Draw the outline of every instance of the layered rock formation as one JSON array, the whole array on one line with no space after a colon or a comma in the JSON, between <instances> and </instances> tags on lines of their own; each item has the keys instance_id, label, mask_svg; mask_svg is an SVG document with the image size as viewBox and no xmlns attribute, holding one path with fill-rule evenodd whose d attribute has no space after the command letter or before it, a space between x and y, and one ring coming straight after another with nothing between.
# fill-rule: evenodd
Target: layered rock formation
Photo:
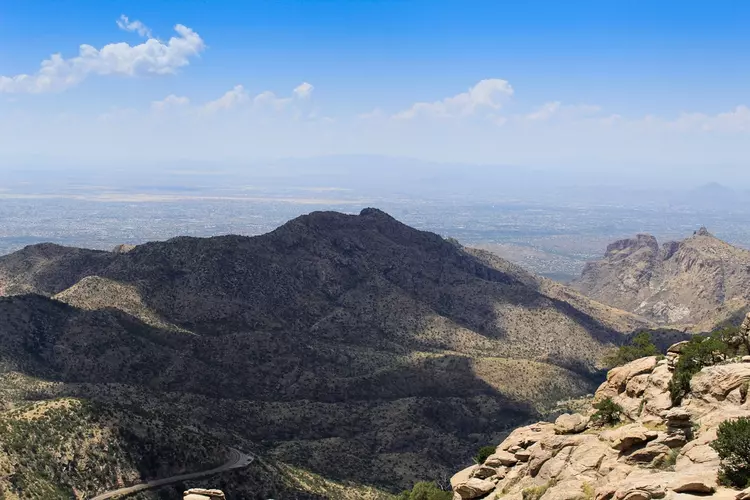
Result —
<instances>
[{"instance_id":1,"label":"layered rock formation","mask_svg":"<svg viewBox=\"0 0 750 500\"><path fill-rule=\"evenodd\" d=\"M681 325L696 325L700 328L709 328L720 321L730 319L733 314L747 307L750 302L750 252L733 246L711 235L704 227L692 236L680 242L668 242L660 246L654 236L642 234L634 238L617 241L608 246L603 259L586 265L581 276L571 286L596 300L641 315L660 324Z\"/></svg>"},{"instance_id":2,"label":"layered rock formation","mask_svg":"<svg viewBox=\"0 0 750 500\"><path fill-rule=\"evenodd\" d=\"M750 417L750 403L746 401L747 385L750 381L750 363L739 361L706 367L691 380L691 392L678 407L673 407L667 387L672 375L671 367L682 346L677 345L670 349L672 359L642 358L610 371L606 380L595 393L594 402L610 398L623 408L622 423L613 427L599 426L590 421L594 408L586 414L562 415L554 423L542 422L515 429L482 464L476 464L456 474L451 480L455 500L506 498L510 500L643 500L660 499L689 500L709 496L716 499L742 498L750 492L740 492L718 484L720 458L710 445L716 439L718 425L729 418Z\"/></svg>"}]
</instances>

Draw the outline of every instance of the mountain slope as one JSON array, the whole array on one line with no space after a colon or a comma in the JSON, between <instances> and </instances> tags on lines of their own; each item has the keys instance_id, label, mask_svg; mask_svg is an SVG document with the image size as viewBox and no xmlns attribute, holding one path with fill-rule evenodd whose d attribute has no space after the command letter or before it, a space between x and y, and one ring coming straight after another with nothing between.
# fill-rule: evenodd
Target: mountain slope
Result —
<instances>
[{"instance_id":1,"label":"mountain slope","mask_svg":"<svg viewBox=\"0 0 750 500\"><path fill-rule=\"evenodd\" d=\"M609 245L603 259L586 265L581 276L572 286L595 300L641 315L660 324L691 324L709 328L718 321L746 307L750 300L750 252L733 246L720 240L703 228L692 236L680 242L668 242L660 246L652 235L639 235L632 239L621 240Z\"/></svg>"},{"instance_id":2,"label":"mountain slope","mask_svg":"<svg viewBox=\"0 0 750 500\"><path fill-rule=\"evenodd\" d=\"M0 280L7 295L32 291L42 294L0 298L0 358L6 370L15 370L56 382L59 394L117 402L183 418L196 425L256 442L267 456L332 477L400 489L423 477L450 470L498 435L498 429L533 418L557 399L591 392L598 380L597 361L606 350L646 322L526 273L502 260L463 248L436 235L411 228L372 208L357 215L320 212L298 218L265 235L254 237L179 238L137 246L126 253L98 252L43 245L0 258Z\"/></svg>"}]
</instances>

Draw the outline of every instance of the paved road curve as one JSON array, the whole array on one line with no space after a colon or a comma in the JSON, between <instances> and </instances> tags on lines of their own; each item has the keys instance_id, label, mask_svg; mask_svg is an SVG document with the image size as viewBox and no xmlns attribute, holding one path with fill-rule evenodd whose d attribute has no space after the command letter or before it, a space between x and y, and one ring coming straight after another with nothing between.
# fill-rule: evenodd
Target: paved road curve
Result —
<instances>
[{"instance_id":1,"label":"paved road curve","mask_svg":"<svg viewBox=\"0 0 750 500\"><path fill-rule=\"evenodd\" d=\"M149 481L145 483L135 485L106 492L91 498L90 500L104 500L126 495L145 490L175 483L180 481L194 479L238 468L246 467L253 462L254 457L243 453L236 449L230 447L230 459L224 464L213 469L180 475Z\"/></svg>"}]
</instances>

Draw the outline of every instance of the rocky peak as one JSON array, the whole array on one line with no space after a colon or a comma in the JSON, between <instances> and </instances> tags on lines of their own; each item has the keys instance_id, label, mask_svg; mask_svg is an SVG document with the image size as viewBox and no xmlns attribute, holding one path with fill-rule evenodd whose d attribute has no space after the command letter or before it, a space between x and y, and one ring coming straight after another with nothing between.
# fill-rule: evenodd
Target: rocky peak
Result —
<instances>
[{"instance_id":1,"label":"rocky peak","mask_svg":"<svg viewBox=\"0 0 750 500\"><path fill-rule=\"evenodd\" d=\"M605 254L605 257L611 257L620 254L624 254L628 255L642 249L647 249L657 253L659 249L657 240L654 236L647 234L639 234L634 238L628 238L619 240L607 246Z\"/></svg>"},{"instance_id":2,"label":"rocky peak","mask_svg":"<svg viewBox=\"0 0 750 500\"><path fill-rule=\"evenodd\" d=\"M118 254L126 253L134 249L136 245L128 244L118 244L120 245L116 245L113 249L112 252Z\"/></svg>"},{"instance_id":3,"label":"rocky peak","mask_svg":"<svg viewBox=\"0 0 750 500\"><path fill-rule=\"evenodd\" d=\"M594 423L594 407L583 414L561 415L554 423L540 422L515 429L484 462L462 470L451 479L455 500L484 499L523 500L529 498L545 500L650 500L654 499L685 500L707 497L717 500L750 498L750 489L742 492L721 486L718 481L720 459L711 446L720 423L728 419L750 416L750 403L741 397L742 389L750 380L750 362L750 358L704 368L691 382L691 393L679 406L673 407L668 390L674 364L685 344L671 346L666 359L651 357L639 359L610 371L605 382L597 390L593 402L609 398L623 408L620 425L609 427Z\"/></svg>"},{"instance_id":4,"label":"rocky peak","mask_svg":"<svg viewBox=\"0 0 750 500\"><path fill-rule=\"evenodd\" d=\"M732 318L750 308L750 251L732 246L710 234L704 226L683 241L670 241L658 248L656 239L649 235L639 235L634 238L618 241L608 246L604 257L600 260L587 263L579 279L572 283L573 288L594 299L614 307L638 314L659 324L682 328L691 327L697 331L711 330L715 325Z\"/></svg>"}]
</instances>

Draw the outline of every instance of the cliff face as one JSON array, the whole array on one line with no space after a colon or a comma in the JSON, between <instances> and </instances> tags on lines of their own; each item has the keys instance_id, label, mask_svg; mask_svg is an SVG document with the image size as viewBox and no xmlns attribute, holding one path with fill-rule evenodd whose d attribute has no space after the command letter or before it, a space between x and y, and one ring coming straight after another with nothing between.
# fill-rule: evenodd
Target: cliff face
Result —
<instances>
[{"instance_id":1,"label":"cliff face","mask_svg":"<svg viewBox=\"0 0 750 500\"><path fill-rule=\"evenodd\" d=\"M730 245L711 235L704 227L692 236L680 242L668 242L660 246L653 236L639 234L636 238L621 240L609 245L603 259L586 265L580 278L572 284L573 288L596 300L637 314L663 325L696 325L705 329L747 307L750 302L750 252Z\"/></svg>"},{"instance_id":2,"label":"cliff face","mask_svg":"<svg viewBox=\"0 0 750 500\"><path fill-rule=\"evenodd\" d=\"M743 498L737 490L721 486L717 480L721 460L710 444L716 439L718 425L725 420L750 416L750 402L746 398L746 389L750 379L750 357L705 368L691 379L691 392L678 407L673 406L667 388L683 342L671 347L666 360L655 357L643 358L612 370L595 394L594 402L610 398L623 408L622 423L615 426L596 426L592 421L593 407L583 414L563 414L554 423L542 422L515 429L483 463L472 466L458 473L451 480L455 499L564 500L646 500L657 499L688 500L709 497L715 499Z\"/></svg>"}]
</instances>

